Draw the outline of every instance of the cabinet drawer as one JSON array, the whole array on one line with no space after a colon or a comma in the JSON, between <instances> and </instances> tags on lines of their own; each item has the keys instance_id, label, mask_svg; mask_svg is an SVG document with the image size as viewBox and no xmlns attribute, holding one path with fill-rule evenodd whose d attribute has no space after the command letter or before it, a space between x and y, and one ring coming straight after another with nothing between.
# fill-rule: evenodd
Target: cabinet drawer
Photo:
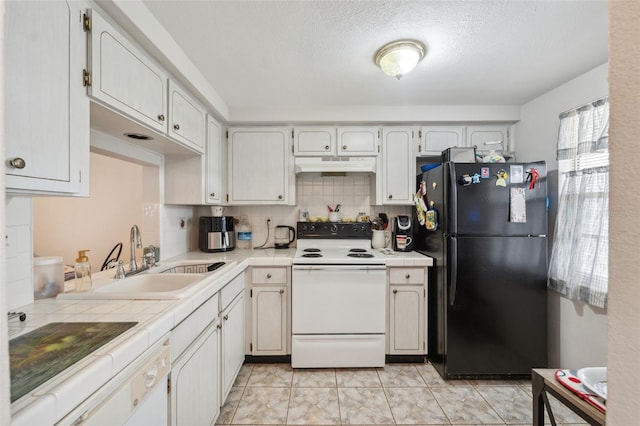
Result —
<instances>
[{"instance_id":1,"label":"cabinet drawer","mask_svg":"<svg viewBox=\"0 0 640 426\"><path fill-rule=\"evenodd\" d=\"M389 282L393 284L425 284L425 268L390 268L389 273Z\"/></svg>"},{"instance_id":2,"label":"cabinet drawer","mask_svg":"<svg viewBox=\"0 0 640 426\"><path fill-rule=\"evenodd\" d=\"M221 289L220 294L220 312L224 310L232 301L236 296L244 290L244 273L242 273L237 276Z\"/></svg>"},{"instance_id":3,"label":"cabinet drawer","mask_svg":"<svg viewBox=\"0 0 640 426\"><path fill-rule=\"evenodd\" d=\"M176 360L180 355L198 336L208 325L218 317L218 295L216 294L209 299L179 324L172 330L170 339L171 343L171 359Z\"/></svg>"},{"instance_id":4,"label":"cabinet drawer","mask_svg":"<svg viewBox=\"0 0 640 426\"><path fill-rule=\"evenodd\" d=\"M281 284L286 284L287 280L287 270L286 266L281 268L252 268L252 284L272 284L276 283Z\"/></svg>"}]
</instances>

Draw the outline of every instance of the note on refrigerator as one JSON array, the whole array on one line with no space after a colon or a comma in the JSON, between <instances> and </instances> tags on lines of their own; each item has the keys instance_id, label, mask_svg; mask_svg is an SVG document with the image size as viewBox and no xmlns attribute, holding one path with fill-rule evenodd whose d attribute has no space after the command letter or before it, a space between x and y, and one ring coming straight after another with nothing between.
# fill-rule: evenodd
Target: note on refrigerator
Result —
<instances>
[{"instance_id":1,"label":"note on refrigerator","mask_svg":"<svg viewBox=\"0 0 640 426\"><path fill-rule=\"evenodd\" d=\"M519 223L526 223L526 194L524 188L513 188L512 186L510 193L510 222Z\"/></svg>"}]
</instances>

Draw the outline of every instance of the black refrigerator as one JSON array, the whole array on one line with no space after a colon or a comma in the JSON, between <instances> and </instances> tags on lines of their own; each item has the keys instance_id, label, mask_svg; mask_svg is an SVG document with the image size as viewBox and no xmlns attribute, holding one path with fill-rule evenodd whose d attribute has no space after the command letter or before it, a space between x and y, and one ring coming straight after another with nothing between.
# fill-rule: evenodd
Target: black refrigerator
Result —
<instances>
[{"instance_id":1,"label":"black refrigerator","mask_svg":"<svg viewBox=\"0 0 640 426\"><path fill-rule=\"evenodd\" d=\"M423 225L416 237L417 250L435 259L429 278L428 319L428 353L430 359L443 379L484 378L530 378L532 368L547 367L547 212L546 167L545 162L525 163L456 163L448 162L431 169L417 179L426 183L425 204L436 212L438 225L435 230L427 231Z\"/></svg>"}]
</instances>

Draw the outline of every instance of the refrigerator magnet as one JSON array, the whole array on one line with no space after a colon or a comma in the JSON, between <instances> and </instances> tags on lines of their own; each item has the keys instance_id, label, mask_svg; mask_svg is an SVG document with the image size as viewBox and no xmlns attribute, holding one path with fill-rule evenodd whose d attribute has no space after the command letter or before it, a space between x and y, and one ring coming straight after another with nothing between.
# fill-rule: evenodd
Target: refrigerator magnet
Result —
<instances>
[{"instance_id":1,"label":"refrigerator magnet","mask_svg":"<svg viewBox=\"0 0 640 426\"><path fill-rule=\"evenodd\" d=\"M478 184L480 183L480 179L481 175L477 173L475 173L475 174L471 176L472 182L474 184Z\"/></svg>"},{"instance_id":2,"label":"refrigerator magnet","mask_svg":"<svg viewBox=\"0 0 640 426\"><path fill-rule=\"evenodd\" d=\"M511 183L523 183L524 181L523 165L519 164L521 165L510 165L510 169Z\"/></svg>"},{"instance_id":3,"label":"refrigerator magnet","mask_svg":"<svg viewBox=\"0 0 640 426\"><path fill-rule=\"evenodd\" d=\"M486 179L488 179L490 176L490 171L489 167L482 167L481 170L481 178Z\"/></svg>"},{"instance_id":4,"label":"refrigerator magnet","mask_svg":"<svg viewBox=\"0 0 640 426\"><path fill-rule=\"evenodd\" d=\"M525 189L521 187L516 188L512 187L510 191L510 222L515 223L526 223L526 200Z\"/></svg>"},{"instance_id":5,"label":"refrigerator magnet","mask_svg":"<svg viewBox=\"0 0 640 426\"><path fill-rule=\"evenodd\" d=\"M507 184L508 175L504 169L500 169L496 174L497 179L496 182L496 186L501 186L506 188Z\"/></svg>"}]
</instances>

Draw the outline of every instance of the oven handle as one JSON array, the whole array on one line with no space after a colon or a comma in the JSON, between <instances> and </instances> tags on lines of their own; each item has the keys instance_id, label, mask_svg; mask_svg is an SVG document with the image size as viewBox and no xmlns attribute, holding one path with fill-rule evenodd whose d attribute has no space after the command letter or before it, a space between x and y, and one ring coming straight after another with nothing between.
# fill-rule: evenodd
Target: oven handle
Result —
<instances>
[{"instance_id":1,"label":"oven handle","mask_svg":"<svg viewBox=\"0 0 640 426\"><path fill-rule=\"evenodd\" d=\"M293 265L292 268L294 270L309 270L320 271L325 270L338 271L342 270L349 271L376 270L386 270L386 265L320 265Z\"/></svg>"}]
</instances>

